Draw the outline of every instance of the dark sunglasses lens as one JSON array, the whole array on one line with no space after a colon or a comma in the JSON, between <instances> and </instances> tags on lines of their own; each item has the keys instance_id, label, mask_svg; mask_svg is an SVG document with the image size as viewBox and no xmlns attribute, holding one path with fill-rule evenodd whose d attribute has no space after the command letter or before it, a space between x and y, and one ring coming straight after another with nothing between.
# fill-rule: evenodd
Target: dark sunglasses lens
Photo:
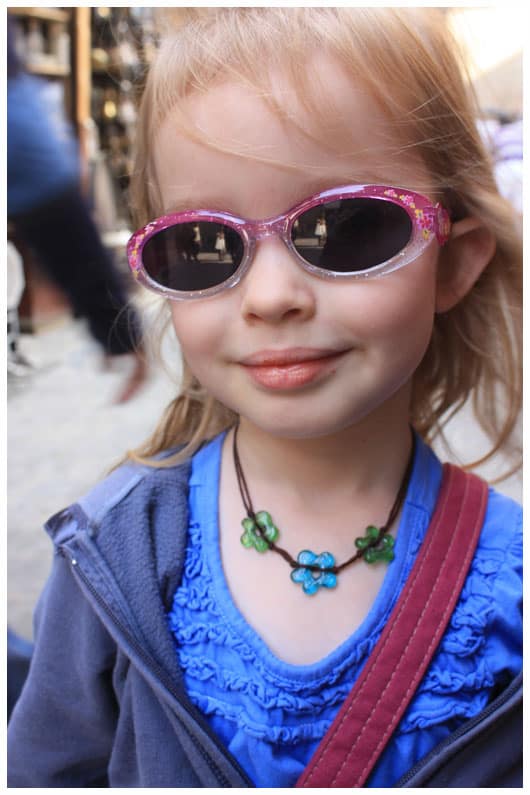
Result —
<instances>
[{"instance_id":1,"label":"dark sunglasses lens","mask_svg":"<svg viewBox=\"0 0 530 795\"><path fill-rule=\"evenodd\" d=\"M153 281L164 287L179 291L195 291L204 290L221 284L233 275L242 261L244 250L243 240L237 231L224 224L201 220L176 224L157 233L147 241L143 249L142 258L144 269Z\"/></svg>"},{"instance_id":2,"label":"dark sunglasses lens","mask_svg":"<svg viewBox=\"0 0 530 795\"><path fill-rule=\"evenodd\" d=\"M292 241L299 254L309 263L323 269L335 272L352 272L366 270L376 267L399 253L410 240L413 230L411 219L403 208L389 201L366 198L347 198L338 201L323 203L301 214L295 221L292 228Z\"/></svg>"}]
</instances>

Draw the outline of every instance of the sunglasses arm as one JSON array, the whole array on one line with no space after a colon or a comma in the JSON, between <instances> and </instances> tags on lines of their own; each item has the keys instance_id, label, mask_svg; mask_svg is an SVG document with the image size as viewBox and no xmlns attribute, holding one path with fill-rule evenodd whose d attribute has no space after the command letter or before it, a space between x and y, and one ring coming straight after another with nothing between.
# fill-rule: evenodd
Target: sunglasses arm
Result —
<instances>
[{"instance_id":1,"label":"sunglasses arm","mask_svg":"<svg viewBox=\"0 0 530 795\"><path fill-rule=\"evenodd\" d=\"M451 223L449 213L438 203L431 209L427 211L431 218L433 229L439 245L442 246L448 242L451 228Z\"/></svg>"}]
</instances>

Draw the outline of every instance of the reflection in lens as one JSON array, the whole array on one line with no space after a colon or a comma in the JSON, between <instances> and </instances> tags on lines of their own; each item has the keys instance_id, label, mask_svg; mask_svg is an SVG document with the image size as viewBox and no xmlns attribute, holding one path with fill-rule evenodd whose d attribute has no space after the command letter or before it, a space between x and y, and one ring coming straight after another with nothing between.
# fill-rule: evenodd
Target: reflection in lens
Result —
<instances>
[{"instance_id":1,"label":"reflection in lens","mask_svg":"<svg viewBox=\"0 0 530 795\"><path fill-rule=\"evenodd\" d=\"M198 220L191 222L176 224L157 233L146 242L142 254L142 261L147 274L159 285L179 291L193 291L202 290L221 284L232 276L239 266L242 260L244 248L242 239L237 231L228 226L214 222Z\"/></svg>"},{"instance_id":2,"label":"reflection in lens","mask_svg":"<svg viewBox=\"0 0 530 795\"><path fill-rule=\"evenodd\" d=\"M409 241L412 233L412 223L406 211L401 207L389 201L366 198L350 198L318 205L301 214L292 225L292 240L299 254L308 262L318 267L335 272L353 272L372 268L390 259L400 252Z\"/></svg>"}]
</instances>

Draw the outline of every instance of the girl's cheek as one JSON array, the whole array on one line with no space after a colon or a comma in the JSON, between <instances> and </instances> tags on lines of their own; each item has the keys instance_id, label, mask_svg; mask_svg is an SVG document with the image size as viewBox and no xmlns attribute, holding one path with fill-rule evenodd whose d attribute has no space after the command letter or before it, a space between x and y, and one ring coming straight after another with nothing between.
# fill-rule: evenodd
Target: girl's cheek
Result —
<instances>
[{"instance_id":1,"label":"girl's cheek","mask_svg":"<svg viewBox=\"0 0 530 795\"><path fill-rule=\"evenodd\" d=\"M385 337L397 344L399 339L430 333L434 322L435 308L435 292L433 280L410 280L406 283L392 280L393 273L387 277L383 277L376 282L361 284L350 302L349 311L351 319L351 327L354 334L358 332L361 336L368 335L383 341ZM335 314L346 318L346 310ZM344 295L340 298L344 302Z\"/></svg>"},{"instance_id":2,"label":"girl's cheek","mask_svg":"<svg viewBox=\"0 0 530 795\"><path fill-rule=\"evenodd\" d=\"M172 323L177 337L183 351L207 352L211 347L212 341L219 333L215 328L211 312L197 301L176 303L171 307Z\"/></svg>"},{"instance_id":3,"label":"girl's cheek","mask_svg":"<svg viewBox=\"0 0 530 795\"><path fill-rule=\"evenodd\" d=\"M401 270L389 275L389 279L395 278L381 297L380 306L385 312L394 317L396 322L409 323L413 327L422 323L432 324L434 320L436 291L436 257L431 257L425 261L420 260L407 266Z\"/></svg>"}]
</instances>

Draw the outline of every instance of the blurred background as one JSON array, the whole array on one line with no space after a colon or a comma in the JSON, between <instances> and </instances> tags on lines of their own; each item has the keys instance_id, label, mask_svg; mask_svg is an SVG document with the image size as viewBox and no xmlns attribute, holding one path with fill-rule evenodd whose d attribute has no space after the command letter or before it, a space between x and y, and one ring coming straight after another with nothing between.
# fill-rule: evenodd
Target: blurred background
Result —
<instances>
[{"instance_id":1,"label":"blurred background","mask_svg":"<svg viewBox=\"0 0 530 795\"><path fill-rule=\"evenodd\" d=\"M8 223L7 468L7 621L12 630L31 640L32 612L50 568L52 548L42 522L84 493L130 448L142 441L151 431L175 389L169 376L153 363L147 371L129 354L128 341L106 352L95 318L98 308L84 306L71 287L31 242L31 222L37 215L31 207L13 213L25 223ZM107 270L113 274L113 302L117 312L127 299L137 306L143 298L135 294L127 275L124 247L132 229L128 193L137 104L146 69L156 49L155 9L138 7L7 7L7 19L13 50L26 75L38 81L39 101L45 103L57 140L74 144L82 194L106 258ZM481 128L496 157L499 187L520 211L522 198L522 142L518 124L522 117L522 55L524 22L521 9L501 4L484 8L445 8L446 19L470 54L470 71L483 113ZM447 435L460 461L479 455L486 445L467 408L451 424ZM521 475L500 482L499 490L521 499ZM490 478L502 471L502 460L482 471Z\"/></svg>"}]
</instances>

